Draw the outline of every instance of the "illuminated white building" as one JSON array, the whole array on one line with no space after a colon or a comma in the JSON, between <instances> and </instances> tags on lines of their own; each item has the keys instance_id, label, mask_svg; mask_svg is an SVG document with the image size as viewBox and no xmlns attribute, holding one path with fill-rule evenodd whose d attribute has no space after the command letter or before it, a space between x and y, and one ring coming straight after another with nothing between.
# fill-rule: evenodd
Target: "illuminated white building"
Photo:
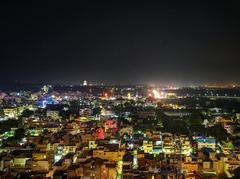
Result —
<instances>
[{"instance_id":1,"label":"illuminated white building","mask_svg":"<svg viewBox=\"0 0 240 179\"><path fill-rule=\"evenodd\" d=\"M87 81L85 79L83 82L83 86L87 86Z\"/></svg>"}]
</instances>

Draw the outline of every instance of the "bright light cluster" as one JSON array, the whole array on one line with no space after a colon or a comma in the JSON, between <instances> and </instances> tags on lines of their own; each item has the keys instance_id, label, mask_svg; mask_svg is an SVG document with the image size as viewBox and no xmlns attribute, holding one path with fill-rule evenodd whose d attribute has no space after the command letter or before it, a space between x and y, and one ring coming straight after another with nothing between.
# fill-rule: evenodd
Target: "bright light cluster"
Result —
<instances>
[{"instance_id":1,"label":"bright light cluster","mask_svg":"<svg viewBox=\"0 0 240 179\"><path fill-rule=\"evenodd\" d=\"M158 91L154 89L152 91L154 98L158 99L162 98L161 97Z\"/></svg>"}]
</instances>

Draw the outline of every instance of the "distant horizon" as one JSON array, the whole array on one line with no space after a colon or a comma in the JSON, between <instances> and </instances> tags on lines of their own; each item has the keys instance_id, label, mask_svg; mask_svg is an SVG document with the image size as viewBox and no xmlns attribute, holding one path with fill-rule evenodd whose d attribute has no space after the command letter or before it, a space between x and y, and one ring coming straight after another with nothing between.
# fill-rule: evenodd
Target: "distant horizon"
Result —
<instances>
[{"instance_id":1,"label":"distant horizon","mask_svg":"<svg viewBox=\"0 0 240 179\"><path fill-rule=\"evenodd\" d=\"M140 85L147 86L151 87L149 86L155 87L153 86L160 87L234 87L239 87L240 85L240 83L218 83L192 84L186 84L174 83L176 84L168 83L170 84L162 83L121 83L96 83L89 81L86 80L88 84L87 86L142 86ZM42 85L67 86L72 86L70 85L79 86L84 86L83 83L84 79L82 82L76 83L66 83L48 82L32 82L16 80L17 81L0 81L0 86L3 85L12 85L16 84L21 85Z\"/></svg>"}]
</instances>

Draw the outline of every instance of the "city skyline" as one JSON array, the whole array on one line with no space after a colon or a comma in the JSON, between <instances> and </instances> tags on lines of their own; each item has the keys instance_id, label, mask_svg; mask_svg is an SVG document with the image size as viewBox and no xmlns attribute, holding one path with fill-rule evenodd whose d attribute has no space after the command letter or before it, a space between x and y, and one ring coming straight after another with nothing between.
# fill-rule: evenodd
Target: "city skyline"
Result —
<instances>
[{"instance_id":1,"label":"city skyline","mask_svg":"<svg viewBox=\"0 0 240 179\"><path fill-rule=\"evenodd\" d=\"M61 179L162 179L166 178L177 179L216 179L221 178L240 179L240 42L240 13L237 1L160 1L156 2L144 1L115 1L111 2L101 1L50 1L15 2L9 1L0 3L0 47L1 51L0 56L1 67L0 74L0 179L32 179L36 178Z\"/></svg>"}]
</instances>

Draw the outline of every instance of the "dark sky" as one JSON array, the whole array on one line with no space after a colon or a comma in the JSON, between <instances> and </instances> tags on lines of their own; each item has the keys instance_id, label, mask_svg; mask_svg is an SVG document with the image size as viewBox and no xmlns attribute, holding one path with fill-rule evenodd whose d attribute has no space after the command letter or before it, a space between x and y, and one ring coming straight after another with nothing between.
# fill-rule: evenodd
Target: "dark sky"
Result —
<instances>
[{"instance_id":1,"label":"dark sky","mask_svg":"<svg viewBox=\"0 0 240 179\"><path fill-rule=\"evenodd\" d=\"M228 0L223 3L219 1L183 1L158 1L161 3L151 3L136 1L125 3L121 1L113 1L116 3L95 3L91 1L76 1L72 3L68 1L34 1L34 3L0 3L1 17L0 39L1 51L0 58L1 64L0 81L42 82L63 83L81 83L85 79L91 82L100 83L128 84L135 83L192 84L236 82L240 82L240 13L237 1Z\"/></svg>"}]
</instances>

